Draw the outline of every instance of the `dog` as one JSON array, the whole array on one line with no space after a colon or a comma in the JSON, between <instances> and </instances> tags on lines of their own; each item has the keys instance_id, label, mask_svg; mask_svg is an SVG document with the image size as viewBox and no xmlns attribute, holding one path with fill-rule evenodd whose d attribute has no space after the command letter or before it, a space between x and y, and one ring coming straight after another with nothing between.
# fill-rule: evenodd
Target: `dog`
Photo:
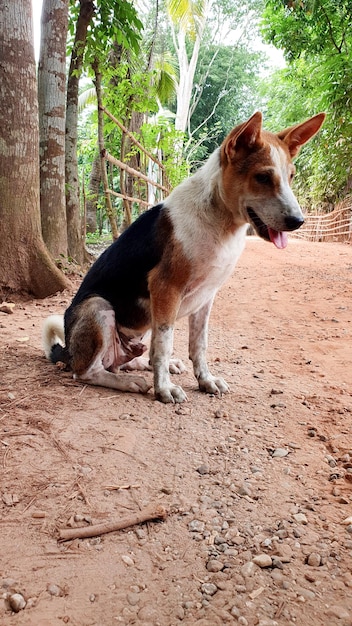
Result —
<instances>
[{"instance_id":1,"label":"dog","mask_svg":"<svg viewBox=\"0 0 352 626\"><path fill-rule=\"evenodd\" d=\"M324 121L325 113L320 113L303 122L275 134L262 129L262 113L256 112L245 122L235 127L199 170L175 188L165 201L141 214L95 262L86 275L64 316L51 315L43 325L43 343L46 356L54 363L62 361L72 369L75 378L83 382L124 391L146 393L151 387L143 376L120 371L124 369L153 369L155 398L165 403L180 403L188 399L183 388L171 382L170 374L185 370L182 361L172 359L174 326L176 320L184 316L189 317L189 354L200 391L220 395L230 390L225 380L210 373L206 359L208 323L214 297L221 286L230 276L244 248L249 223L258 235L281 249L287 246L287 232L299 228L304 222L303 214L291 187L295 169L292 161L302 146L317 133ZM145 339L151 330L149 360L141 355L146 351Z\"/></svg>"}]
</instances>

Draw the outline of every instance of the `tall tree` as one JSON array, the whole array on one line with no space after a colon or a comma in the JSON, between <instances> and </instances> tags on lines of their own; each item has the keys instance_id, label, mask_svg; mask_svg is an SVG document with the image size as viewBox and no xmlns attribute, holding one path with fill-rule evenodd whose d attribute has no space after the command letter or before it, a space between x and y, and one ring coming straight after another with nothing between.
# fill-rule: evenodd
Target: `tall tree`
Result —
<instances>
[{"instance_id":1,"label":"tall tree","mask_svg":"<svg viewBox=\"0 0 352 626\"><path fill-rule=\"evenodd\" d=\"M95 74L95 85L97 98L98 112L98 142L101 164L101 176L104 188L106 209L106 213L110 223L113 240L118 239L118 230L116 221L116 217L113 210L110 194L108 192L109 186L108 181L108 177L104 155L104 114L102 108L102 78L98 60L96 59L93 64L93 70Z\"/></svg>"},{"instance_id":2,"label":"tall tree","mask_svg":"<svg viewBox=\"0 0 352 626\"><path fill-rule=\"evenodd\" d=\"M39 136L36 68L34 59L31 0L17 0L17 2L0 3L0 124L2 136L2 146L0 154L0 287L3 291L27 291L38 297L44 297L66 287L68 283L63 275L54 264L43 242L40 225L39 188Z\"/></svg>"},{"instance_id":3,"label":"tall tree","mask_svg":"<svg viewBox=\"0 0 352 626\"><path fill-rule=\"evenodd\" d=\"M172 32L174 47L177 55L179 67L179 80L177 92L177 101L175 125L176 130L186 132L190 135L191 117L195 108L194 103L198 100L203 88L204 83L195 83L194 79L201 50L206 48L213 47L213 57L209 59L209 69L217 55L217 48L224 44L224 40L229 39L233 48L237 46L251 35L257 36L257 24L261 7L261 0L247 0L241 4L236 0L184 0L180 2L176 0L166 0L167 8ZM202 77L206 79L207 73Z\"/></svg>"},{"instance_id":4,"label":"tall tree","mask_svg":"<svg viewBox=\"0 0 352 626\"><path fill-rule=\"evenodd\" d=\"M211 45L202 49L200 55L194 82L201 87L192 99L190 127L191 135L185 146L185 151L188 159L194 160L195 156L204 159L204 155L213 151L236 124L249 117L253 111L263 106L258 93L258 76L265 63L265 56L260 53L250 51L247 46L239 45Z\"/></svg>"},{"instance_id":5,"label":"tall tree","mask_svg":"<svg viewBox=\"0 0 352 626\"><path fill-rule=\"evenodd\" d=\"M66 202L69 254L80 263L84 262L85 254L81 227L78 176L77 152L78 93L79 81L83 66L90 67L97 59L99 63L104 61L114 41L126 47L138 48L142 24L138 18L136 10L130 0L101 0L94 2L90 0L79 0L79 11L77 19L67 87L66 130ZM71 0L73 10L77 4Z\"/></svg>"},{"instance_id":6,"label":"tall tree","mask_svg":"<svg viewBox=\"0 0 352 626\"><path fill-rule=\"evenodd\" d=\"M90 0L80 0L73 47L72 51L67 84L66 119L65 164L66 196L66 209L68 244L68 252L70 257L80 264L85 263L85 250L84 246L80 210L77 151L78 132L77 134L78 116L79 81L82 72L85 48L87 40L87 31L95 10L94 2Z\"/></svg>"},{"instance_id":7,"label":"tall tree","mask_svg":"<svg viewBox=\"0 0 352 626\"><path fill-rule=\"evenodd\" d=\"M97 213L99 197L99 192L101 180L101 159L99 153L94 156L91 168L86 205L86 232L91 233L95 233L97 229Z\"/></svg>"},{"instance_id":8,"label":"tall tree","mask_svg":"<svg viewBox=\"0 0 352 626\"><path fill-rule=\"evenodd\" d=\"M175 129L186 132L189 120L189 112L194 79L202 37L211 4L211 0L199 0L195 2L191 0L187 2L179 2L175 0L168 0L167 6L171 24L174 44L179 64L179 80L177 88L177 103L175 123ZM191 46L191 53L188 52Z\"/></svg>"},{"instance_id":9,"label":"tall tree","mask_svg":"<svg viewBox=\"0 0 352 626\"><path fill-rule=\"evenodd\" d=\"M42 231L44 240L54 259L68 255L65 191L65 110L66 88L66 46L68 23L68 0L43 0L41 27L41 45L38 72L38 94L39 116L40 146L40 199Z\"/></svg>"}]
</instances>

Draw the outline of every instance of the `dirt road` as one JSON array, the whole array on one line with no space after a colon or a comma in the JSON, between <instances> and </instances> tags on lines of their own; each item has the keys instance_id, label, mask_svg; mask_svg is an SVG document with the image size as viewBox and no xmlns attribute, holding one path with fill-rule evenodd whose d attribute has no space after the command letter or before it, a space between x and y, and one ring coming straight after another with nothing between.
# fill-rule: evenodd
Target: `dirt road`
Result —
<instances>
[{"instance_id":1,"label":"dirt road","mask_svg":"<svg viewBox=\"0 0 352 626\"><path fill-rule=\"evenodd\" d=\"M352 518L352 492L352 245L291 242L285 252L257 239L251 239L232 279L219 293L213 310L209 342L209 360L213 371L224 376L232 391L219 399L198 393L187 356L187 322L178 323L175 353L186 362L189 370L178 378L189 396L187 404L170 406L155 402L150 392L146 397L76 384L69 375L44 360L40 344L41 321L49 314L63 311L71 296L65 293L42 301L16 302L13 314L0 313L0 590L0 624L22 626L111 626L118 625L163 626L274 625L352 626ZM99 523L133 514L149 504L162 505L169 511L165 522L153 522L94 538L57 543L57 528ZM11 612L8 602L20 607L22 595L26 604L18 613Z\"/></svg>"}]
</instances>

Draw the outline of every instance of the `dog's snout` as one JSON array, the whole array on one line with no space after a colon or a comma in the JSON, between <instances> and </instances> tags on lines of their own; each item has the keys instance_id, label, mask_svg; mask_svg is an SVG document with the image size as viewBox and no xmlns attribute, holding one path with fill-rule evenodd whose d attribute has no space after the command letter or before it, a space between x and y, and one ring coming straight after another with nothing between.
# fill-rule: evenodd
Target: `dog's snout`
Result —
<instances>
[{"instance_id":1,"label":"dog's snout","mask_svg":"<svg viewBox=\"0 0 352 626\"><path fill-rule=\"evenodd\" d=\"M286 216L285 219L285 226L287 231L292 231L298 229L304 223L304 219L303 216L297 216L299 217L293 216Z\"/></svg>"}]
</instances>

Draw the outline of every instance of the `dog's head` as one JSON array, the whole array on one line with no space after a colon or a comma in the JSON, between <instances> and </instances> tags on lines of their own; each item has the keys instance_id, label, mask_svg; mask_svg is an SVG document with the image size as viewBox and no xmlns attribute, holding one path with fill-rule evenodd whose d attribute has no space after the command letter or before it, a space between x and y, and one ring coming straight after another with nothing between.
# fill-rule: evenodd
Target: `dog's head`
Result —
<instances>
[{"instance_id":1,"label":"dog's head","mask_svg":"<svg viewBox=\"0 0 352 626\"><path fill-rule=\"evenodd\" d=\"M222 186L223 200L229 209L240 213L240 218L252 225L259 236L266 240L271 241L279 248L284 248L287 244L287 232L299 228L304 222L303 214L291 187L295 171L292 160L298 153L301 147L317 133L325 119L325 113L319 113L306 121L286 129L277 134L262 130L262 115L258 111L249 120L234 128L224 141L221 148Z\"/></svg>"}]
</instances>

